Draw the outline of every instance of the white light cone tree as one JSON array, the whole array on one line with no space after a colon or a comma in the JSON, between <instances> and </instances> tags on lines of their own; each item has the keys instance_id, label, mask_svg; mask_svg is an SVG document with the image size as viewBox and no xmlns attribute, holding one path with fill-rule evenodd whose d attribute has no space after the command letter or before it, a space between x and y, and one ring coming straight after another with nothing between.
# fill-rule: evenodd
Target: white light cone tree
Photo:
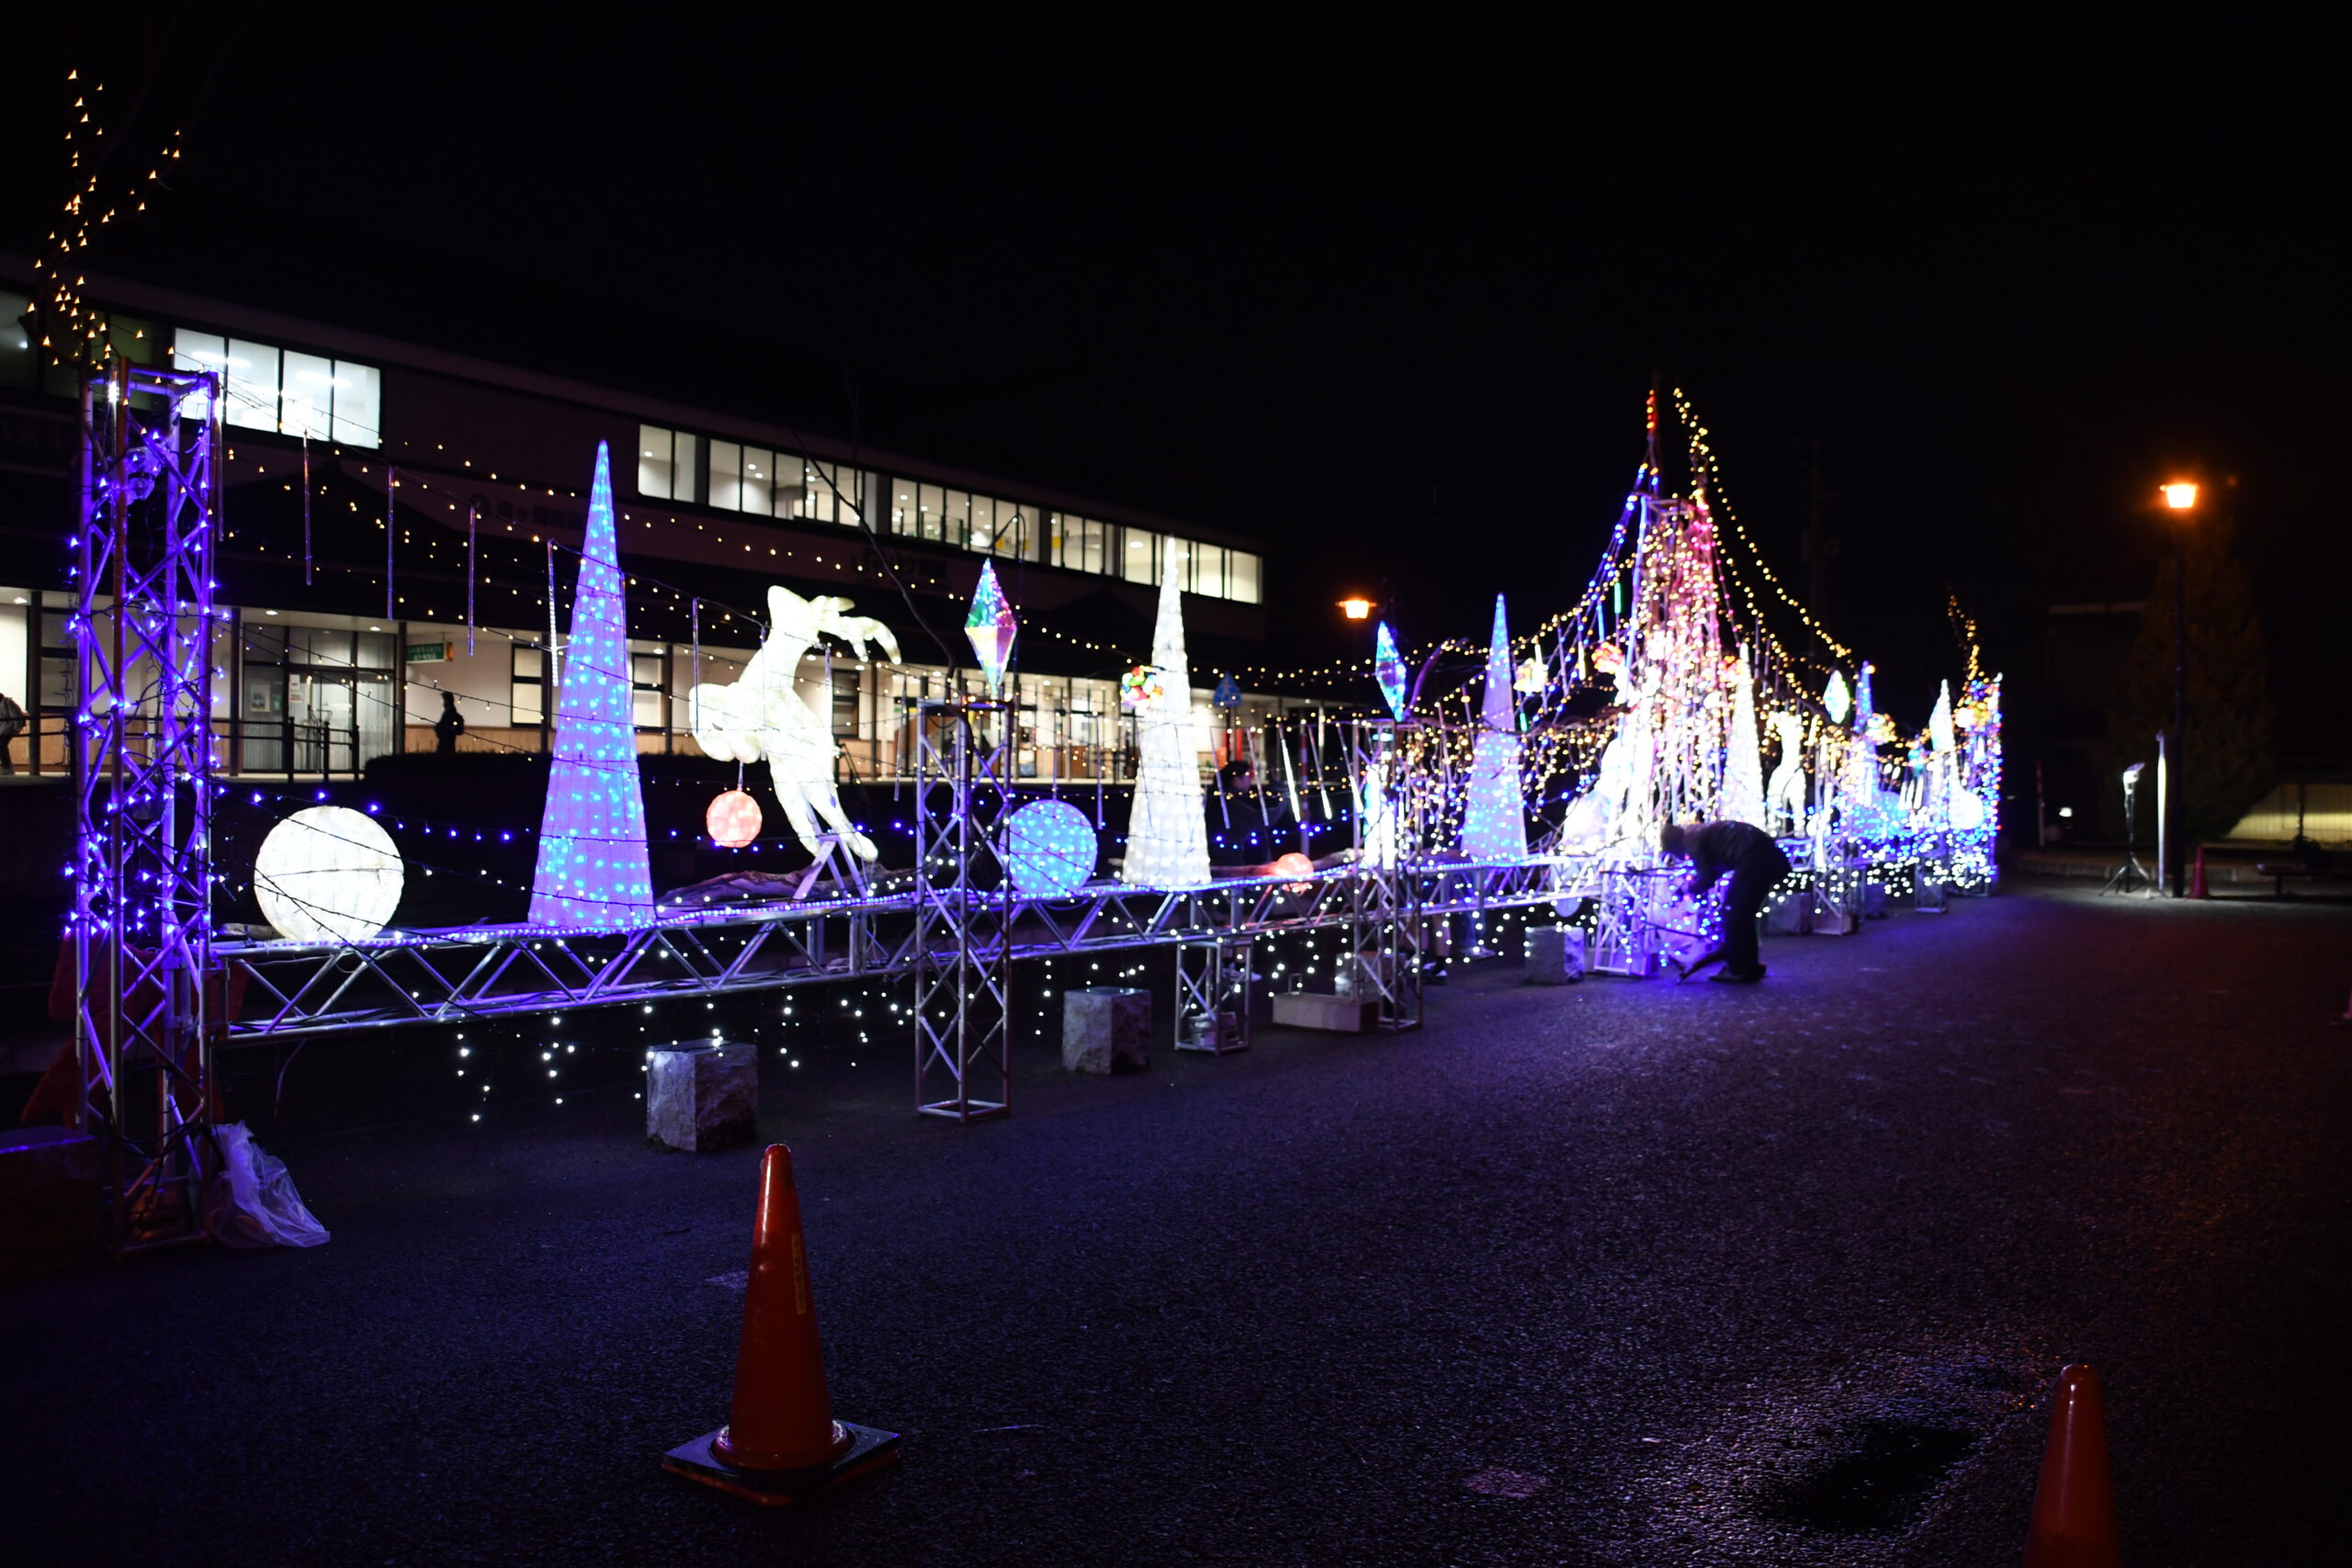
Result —
<instances>
[{"instance_id":1,"label":"white light cone tree","mask_svg":"<svg viewBox=\"0 0 2352 1568\"><path fill-rule=\"evenodd\" d=\"M1498 595L1487 667L1481 719L1475 739L1461 848L1469 859L1483 863L1524 860L1528 853L1521 770L1521 739L1519 732L1504 595Z\"/></svg>"},{"instance_id":2,"label":"white light cone tree","mask_svg":"<svg viewBox=\"0 0 2352 1568\"><path fill-rule=\"evenodd\" d=\"M1760 828L1769 827L1752 676L1747 660L1743 655L1733 671L1733 704L1726 743L1727 750L1722 814L1727 819L1743 821Z\"/></svg>"},{"instance_id":3,"label":"white light cone tree","mask_svg":"<svg viewBox=\"0 0 2352 1568\"><path fill-rule=\"evenodd\" d=\"M1152 662L1159 671L1161 694L1138 711L1139 769L1120 879L1128 884L1155 887L1203 886L1212 880L1208 859L1205 817L1181 604L1182 558L1172 546L1164 570L1154 634Z\"/></svg>"}]
</instances>

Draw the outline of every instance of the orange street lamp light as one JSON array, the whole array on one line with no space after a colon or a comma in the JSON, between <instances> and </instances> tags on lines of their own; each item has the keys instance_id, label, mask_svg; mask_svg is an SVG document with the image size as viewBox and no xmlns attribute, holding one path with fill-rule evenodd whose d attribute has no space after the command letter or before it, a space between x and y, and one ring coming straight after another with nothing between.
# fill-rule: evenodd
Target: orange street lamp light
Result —
<instances>
[{"instance_id":1,"label":"orange street lamp light","mask_svg":"<svg viewBox=\"0 0 2352 1568\"><path fill-rule=\"evenodd\" d=\"M1368 619L1374 606L1372 601L1360 597L1350 597L1337 603L1346 617L1351 621L1363 621Z\"/></svg>"},{"instance_id":2,"label":"orange street lamp light","mask_svg":"<svg viewBox=\"0 0 2352 1568\"><path fill-rule=\"evenodd\" d=\"M2184 891L2187 848L2179 834L2181 789L2174 786L2176 779L2184 785L2183 757L2185 748L2186 582L2188 568L2185 528L2175 532L2175 601L2173 605L2175 669L2172 723L2169 735L2158 735L2158 850L2160 880L2168 880L2171 896L2180 897ZM2194 481L2177 479L2159 485L2165 509L2186 520L2197 504L2200 487Z\"/></svg>"}]
</instances>

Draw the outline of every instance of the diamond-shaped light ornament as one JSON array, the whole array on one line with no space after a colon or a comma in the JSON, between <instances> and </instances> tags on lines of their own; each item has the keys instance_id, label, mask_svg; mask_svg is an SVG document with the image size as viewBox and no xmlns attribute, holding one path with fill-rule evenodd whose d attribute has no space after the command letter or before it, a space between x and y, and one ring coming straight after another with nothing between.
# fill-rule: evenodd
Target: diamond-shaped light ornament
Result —
<instances>
[{"instance_id":1,"label":"diamond-shaped light ornament","mask_svg":"<svg viewBox=\"0 0 2352 1568\"><path fill-rule=\"evenodd\" d=\"M1017 633L1017 622L995 574L992 562L985 562L974 592L965 630L978 660L991 700L1001 694L1003 678Z\"/></svg>"},{"instance_id":2,"label":"diamond-shaped light ornament","mask_svg":"<svg viewBox=\"0 0 2352 1568\"><path fill-rule=\"evenodd\" d=\"M1405 667L1389 626L1384 620L1377 626L1375 650L1375 674L1384 696L1396 721L1403 722L1406 712L1407 684Z\"/></svg>"}]
</instances>

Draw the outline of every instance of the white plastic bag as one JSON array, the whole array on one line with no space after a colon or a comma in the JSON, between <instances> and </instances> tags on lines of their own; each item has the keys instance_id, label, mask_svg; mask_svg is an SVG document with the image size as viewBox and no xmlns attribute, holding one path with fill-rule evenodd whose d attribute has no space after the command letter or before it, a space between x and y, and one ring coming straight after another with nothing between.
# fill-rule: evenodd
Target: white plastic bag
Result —
<instances>
[{"instance_id":1,"label":"white plastic bag","mask_svg":"<svg viewBox=\"0 0 2352 1568\"><path fill-rule=\"evenodd\" d=\"M226 1246L254 1249L275 1245L311 1247L325 1243L331 1236L302 1203L282 1162L259 1149L242 1122L216 1127L215 1137L222 1160L222 1172L213 1180L209 1219L213 1235Z\"/></svg>"}]
</instances>

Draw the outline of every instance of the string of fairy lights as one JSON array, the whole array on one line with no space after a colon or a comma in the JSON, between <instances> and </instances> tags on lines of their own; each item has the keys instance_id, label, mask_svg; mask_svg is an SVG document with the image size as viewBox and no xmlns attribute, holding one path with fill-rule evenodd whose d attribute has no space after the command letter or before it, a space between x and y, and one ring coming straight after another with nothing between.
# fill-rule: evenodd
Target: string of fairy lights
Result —
<instances>
[{"instance_id":1,"label":"string of fairy lights","mask_svg":"<svg viewBox=\"0 0 2352 1568\"><path fill-rule=\"evenodd\" d=\"M86 277L77 258L100 230L147 209L147 192L160 183L164 167L182 157L182 130L174 129L158 150L144 176L123 182L115 199L107 200L103 181L110 150L99 147L107 129L98 117L106 86L99 81L84 82L78 67L68 70L63 82L71 99L63 140L67 154L68 191L62 203L59 225L47 235L46 249L33 259L33 271L42 278L47 295L38 347L47 353L51 366L97 367L113 348L112 327L106 314L84 298Z\"/></svg>"}]
</instances>

